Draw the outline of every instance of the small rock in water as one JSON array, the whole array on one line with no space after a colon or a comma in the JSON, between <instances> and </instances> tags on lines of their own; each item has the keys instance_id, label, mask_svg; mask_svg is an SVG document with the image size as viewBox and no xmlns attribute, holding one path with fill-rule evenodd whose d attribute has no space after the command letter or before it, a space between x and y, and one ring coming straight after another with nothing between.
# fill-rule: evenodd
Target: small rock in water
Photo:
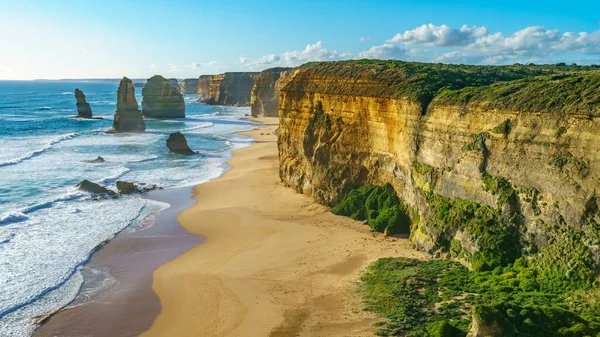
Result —
<instances>
[{"instance_id":1,"label":"small rock in water","mask_svg":"<svg viewBox=\"0 0 600 337\"><path fill-rule=\"evenodd\" d=\"M116 184L117 189L120 194L144 193L147 192L157 189L157 185L150 185L147 187L141 187L135 183L123 181L117 181Z\"/></svg>"},{"instance_id":2,"label":"small rock in water","mask_svg":"<svg viewBox=\"0 0 600 337\"><path fill-rule=\"evenodd\" d=\"M101 186L98 184L91 182L87 180L82 180L77 186L80 190L88 192L97 195L108 195L112 197L116 197L116 193L113 191Z\"/></svg>"},{"instance_id":3,"label":"small rock in water","mask_svg":"<svg viewBox=\"0 0 600 337\"><path fill-rule=\"evenodd\" d=\"M181 154L195 154L195 152L190 149L187 143L185 136L179 132L171 133L166 142L166 146L169 148L170 152Z\"/></svg>"},{"instance_id":4,"label":"small rock in water","mask_svg":"<svg viewBox=\"0 0 600 337\"><path fill-rule=\"evenodd\" d=\"M86 162L91 163L101 163L105 162L104 158L100 156L99 156L95 159L86 161Z\"/></svg>"}]
</instances>

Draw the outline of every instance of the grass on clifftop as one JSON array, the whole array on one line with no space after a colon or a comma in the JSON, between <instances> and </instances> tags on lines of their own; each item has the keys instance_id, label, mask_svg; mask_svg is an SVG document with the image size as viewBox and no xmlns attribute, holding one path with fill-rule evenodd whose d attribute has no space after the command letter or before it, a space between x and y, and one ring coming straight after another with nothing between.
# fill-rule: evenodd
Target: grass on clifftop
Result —
<instances>
[{"instance_id":1,"label":"grass on clifftop","mask_svg":"<svg viewBox=\"0 0 600 337\"><path fill-rule=\"evenodd\" d=\"M392 60L353 60L349 61L325 62L315 62L304 64L298 68L302 70L297 81L293 81L284 89L288 91L317 91L323 93L358 95L377 97L407 97L421 103L425 107L440 93L453 91L468 87L474 88L487 86L496 83L553 74L567 74L582 70L590 70L596 68L588 67L557 65L527 65L485 66L408 62ZM337 81L325 80L319 80L333 78Z\"/></svg>"},{"instance_id":2,"label":"grass on clifftop","mask_svg":"<svg viewBox=\"0 0 600 337\"><path fill-rule=\"evenodd\" d=\"M503 336L544 337L562 336L567 337L600 336L600 289L588 288L572 291L558 289L553 291L541 290L540 283L541 276L522 259L504 268L500 267L488 272L471 272L463 266L455 262L440 260L423 261L404 258L385 258L373 263L361 277L361 291L368 309L386 317L387 321L381 323L377 335L388 336L403 335L415 337L442 337L465 336L470 327L473 315L477 315L482 324L491 324L495 321L505 326Z\"/></svg>"},{"instance_id":3,"label":"grass on clifftop","mask_svg":"<svg viewBox=\"0 0 600 337\"><path fill-rule=\"evenodd\" d=\"M581 71L577 72L525 78L509 82L497 83L487 86L471 86L456 90L442 90L436 99L434 104L457 104L471 106L479 104L483 104L488 108L518 111L537 112L569 113L586 114L592 117L600 114L600 71Z\"/></svg>"}]
</instances>

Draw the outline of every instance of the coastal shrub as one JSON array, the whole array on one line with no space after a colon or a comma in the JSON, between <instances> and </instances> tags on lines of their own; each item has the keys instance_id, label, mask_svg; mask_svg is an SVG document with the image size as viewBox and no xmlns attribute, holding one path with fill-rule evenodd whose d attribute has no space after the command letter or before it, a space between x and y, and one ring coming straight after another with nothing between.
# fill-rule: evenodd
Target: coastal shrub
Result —
<instances>
[{"instance_id":1,"label":"coastal shrub","mask_svg":"<svg viewBox=\"0 0 600 337\"><path fill-rule=\"evenodd\" d=\"M511 128L510 119L505 120L505 121L493 128L493 131L497 133L501 133L505 136L508 136L511 131Z\"/></svg>"},{"instance_id":2,"label":"coastal shrub","mask_svg":"<svg viewBox=\"0 0 600 337\"><path fill-rule=\"evenodd\" d=\"M332 208L332 212L337 215L348 216L356 220L362 221L366 220L368 225L375 231L379 232L383 232L387 229L387 233L391 234L400 233L408 233L410 230L411 222L409 206L405 205L399 198L390 183L383 186L368 185L352 190L346 194L340 203Z\"/></svg>"},{"instance_id":3,"label":"coastal shrub","mask_svg":"<svg viewBox=\"0 0 600 337\"><path fill-rule=\"evenodd\" d=\"M489 271L470 271L459 263L441 260L423 261L405 258L384 258L370 265L362 276L360 290L368 309L388 319L379 325L378 335L438 336L465 336L475 315L482 324L495 324L502 327L507 335L517 331L524 336L536 337L549 336L597 336L600 332L600 289L593 287L584 287L574 291L558 285L551 290L542 290L536 285L547 277L540 273L523 258L518 259L512 264Z\"/></svg>"}]
</instances>

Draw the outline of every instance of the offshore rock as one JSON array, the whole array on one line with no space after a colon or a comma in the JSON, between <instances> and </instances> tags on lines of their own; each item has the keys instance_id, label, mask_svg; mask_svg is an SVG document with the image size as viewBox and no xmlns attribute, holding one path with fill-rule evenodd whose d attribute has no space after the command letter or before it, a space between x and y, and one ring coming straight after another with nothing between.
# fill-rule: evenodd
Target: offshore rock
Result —
<instances>
[{"instance_id":1,"label":"offshore rock","mask_svg":"<svg viewBox=\"0 0 600 337\"><path fill-rule=\"evenodd\" d=\"M227 73L211 76L208 97L204 99L207 104L216 105L245 106L250 105L250 101L251 91L254 85L254 80L259 74L255 72L231 72Z\"/></svg>"},{"instance_id":2,"label":"offshore rock","mask_svg":"<svg viewBox=\"0 0 600 337\"><path fill-rule=\"evenodd\" d=\"M181 92L181 88L177 79L175 78L170 78L168 80L171 86L175 88L179 92Z\"/></svg>"},{"instance_id":3,"label":"offshore rock","mask_svg":"<svg viewBox=\"0 0 600 337\"><path fill-rule=\"evenodd\" d=\"M131 182L121 181L117 181L116 184L117 189L119 193L123 195L137 193L144 193L157 189L156 185L150 185L146 187L141 186L137 184Z\"/></svg>"},{"instance_id":4,"label":"offshore rock","mask_svg":"<svg viewBox=\"0 0 600 337\"><path fill-rule=\"evenodd\" d=\"M181 93L184 94L197 94L198 90L197 86L198 82L198 81L197 77L196 79L186 79L182 80L181 85Z\"/></svg>"},{"instance_id":5,"label":"offshore rock","mask_svg":"<svg viewBox=\"0 0 600 337\"><path fill-rule=\"evenodd\" d=\"M90 160L85 161L88 163L101 163L105 162L105 159L103 157L99 156L96 159Z\"/></svg>"},{"instance_id":6,"label":"offshore rock","mask_svg":"<svg viewBox=\"0 0 600 337\"><path fill-rule=\"evenodd\" d=\"M99 185L99 184L94 183L87 180L83 180L78 184L76 186L79 190L91 193L95 195L102 196L109 196L113 197L117 195L116 194L115 192Z\"/></svg>"},{"instance_id":7,"label":"offshore rock","mask_svg":"<svg viewBox=\"0 0 600 337\"><path fill-rule=\"evenodd\" d=\"M142 103L142 113L144 117L155 118L185 118L185 105L183 95L166 79L159 75L155 75L148 80L142 91L143 100Z\"/></svg>"},{"instance_id":8,"label":"offshore rock","mask_svg":"<svg viewBox=\"0 0 600 337\"><path fill-rule=\"evenodd\" d=\"M76 100L76 104L78 113L77 118L92 118L92 111L90 107L89 103L86 102L86 98L84 93L80 90L79 89L75 89L74 93Z\"/></svg>"},{"instance_id":9,"label":"offshore rock","mask_svg":"<svg viewBox=\"0 0 600 337\"><path fill-rule=\"evenodd\" d=\"M170 152L180 154L187 154L185 155L195 154L195 152L190 149L187 143L185 136L179 132L174 133L170 134L166 142L166 146L169 148Z\"/></svg>"},{"instance_id":10,"label":"offshore rock","mask_svg":"<svg viewBox=\"0 0 600 337\"><path fill-rule=\"evenodd\" d=\"M146 127L142 114L138 108L138 104L135 95L135 90L132 81L125 76L121 81L117 93L117 109L114 116L113 132L143 132Z\"/></svg>"},{"instance_id":11,"label":"offshore rock","mask_svg":"<svg viewBox=\"0 0 600 337\"><path fill-rule=\"evenodd\" d=\"M277 117L278 115L279 93L281 88L287 84L287 79L291 77L291 68L272 68L263 71L257 75L254 85L251 92L251 115L254 117Z\"/></svg>"}]
</instances>

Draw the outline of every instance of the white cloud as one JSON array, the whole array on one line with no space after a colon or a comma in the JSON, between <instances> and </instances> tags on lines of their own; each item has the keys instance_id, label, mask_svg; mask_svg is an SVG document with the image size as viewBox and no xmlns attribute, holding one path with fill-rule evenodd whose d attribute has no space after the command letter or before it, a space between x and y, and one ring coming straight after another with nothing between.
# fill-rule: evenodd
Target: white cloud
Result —
<instances>
[{"instance_id":1,"label":"white cloud","mask_svg":"<svg viewBox=\"0 0 600 337\"><path fill-rule=\"evenodd\" d=\"M336 60L340 58L336 50L330 51L323 47L322 41L318 41L317 43L313 44L309 44L302 50L298 51L298 50L286 52L284 53L282 58L290 65L297 65L308 62L313 61L317 61Z\"/></svg>"},{"instance_id":2,"label":"white cloud","mask_svg":"<svg viewBox=\"0 0 600 337\"><path fill-rule=\"evenodd\" d=\"M156 66L155 64L154 64L150 64L148 67L152 69L157 67Z\"/></svg>"},{"instance_id":3,"label":"white cloud","mask_svg":"<svg viewBox=\"0 0 600 337\"><path fill-rule=\"evenodd\" d=\"M240 57L239 59L239 63L241 64L245 64L247 62L248 58L246 57Z\"/></svg>"},{"instance_id":4,"label":"white cloud","mask_svg":"<svg viewBox=\"0 0 600 337\"><path fill-rule=\"evenodd\" d=\"M192 65L192 70L201 68L210 67L216 66L219 62L217 61L211 61L207 62L193 62Z\"/></svg>"},{"instance_id":5,"label":"white cloud","mask_svg":"<svg viewBox=\"0 0 600 337\"><path fill-rule=\"evenodd\" d=\"M466 45L472 42L478 37L486 35L488 31L486 27L479 27L475 26L471 27L464 25L459 29L453 28L446 25L436 26L432 24L427 24L405 32L396 34L393 38L387 41L390 43L401 43L409 45L427 45L440 47L461 46Z\"/></svg>"},{"instance_id":6,"label":"white cloud","mask_svg":"<svg viewBox=\"0 0 600 337\"><path fill-rule=\"evenodd\" d=\"M361 37L359 38L360 42L364 42L371 39L370 37Z\"/></svg>"},{"instance_id":7,"label":"white cloud","mask_svg":"<svg viewBox=\"0 0 600 337\"><path fill-rule=\"evenodd\" d=\"M363 58L372 59L398 59L406 56L408 49L398 46L390 44L384 44L379 46L374 46L367 50L359 53L356 58L363 59Z\"/></svg>"}]
</instances>

